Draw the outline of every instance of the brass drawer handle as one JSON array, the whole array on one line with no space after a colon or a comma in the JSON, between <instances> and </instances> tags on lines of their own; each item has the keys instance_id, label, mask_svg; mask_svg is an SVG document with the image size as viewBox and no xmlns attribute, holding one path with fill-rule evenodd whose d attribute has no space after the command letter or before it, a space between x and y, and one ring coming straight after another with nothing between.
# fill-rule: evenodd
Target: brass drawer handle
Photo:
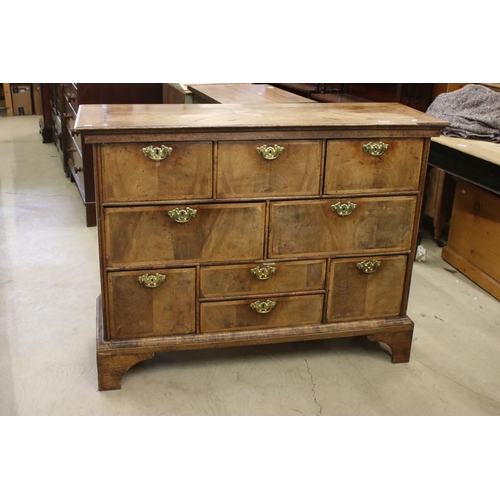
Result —
<instances>
[{"instance_id":1,"label":"brass drawer handle","mask_svg":"<svg viewBox=\"0 0 500 500\"><path fill-rule=\"evenodd\" d=\"M169 217L174 219L177 223L184 223L188 222L191 218L195 216L198 210L188 207L183 209L176 208L168 211Z\"/></svg>"},{"instance_id":2,"label":"brass drawer handle","mask_svg":"<svg viewBox=\"0 0 500 500\"><path fill-rule=\"evenodd\" d=\"M273 160L277 159L279 155L281 155L284 151L284 147L283 147L276 144L274 146L270 146L264 145L261 146L256 148L257 153L262 155L266 160Z\"/></svg>"},{"instance_id":3,"label":"brass drawer handle","mask_svg":"<svg viewBox=\"0 0 500 500\"><path fill-rule=\"evenodd\" d=\"M147 274L139 276L138 279L139 282L147 287L151 288L155 288L165 281L166 277L167 276L157 273L155 274L149 275Z\"/></svg>"},{"instance_id":4,"label":"brass drawer handle","mask_svg":"<svg viewBox=\"0 0 500 500\"><path fill-rule=\"evenodd\" d=\"M257 312L261 314L266 314L270 312L276 305L277 304L276 302L269 299L268 300L262 301L258 300L255 302L250 304L250 307Z\"/></svg>"},{"instance_id":5,"label":"brass drawer handle","mask_svg":"<svg viewBox=\"0 0 500 500\"><path fill-rule=\"evenodd\" d=\"M151 145L142 149L143 154L151 159L155 161L159 161L164 160L167 156L171 154L173 150L173 148L163 145L159 147L155 147Z\"/></svg>"},{"instance_id":6,"label":"brass drawer handle","mask_svg":"<svg viewBox=\"0 0 500 500\"><path fill-rule=\"evenodd\" d=\"M378 157L382 156L387 150L389 147L389 145L383 142L375 143L370 142L368 143L363 145L362 147L363 151L371 155L371 156Z\"/></svg>"},{"instance_id":7,"label":"brass drawer handle","mask_svg":"<svg viewBox=\"0 0 500 500\"><path fill-rule=\"evenodd\" d=\"M370 261L368 261L364 260L364 261L357 263L357 268L367 274L369 274L373 273L378 270L381 266L381 261L376 260Z\"/></svg>"},{"instance_id":8,"label":"brass drawer handle","mask_svg":"<svg viewBox=\"0 0 500 500\"><path fill-rule=\"evenodd\" d=\"M272 275L276 273L277 269L277 267L273 264L267 264L260 267L260 266L250 269L250 273L258 279L261 280L265 280L270 279Z\"/></svg>"},{"instance_id":9,"label":"brass drawer handle","mask_svg":"<svg viewBox=\"0 0 500 500\"><path fill-rule=\"evenodd\" d=\"M350 215L357 207L357 204L350 202L344 203L338 202L332 205L331 204L331 209L339 215L343 217Z\"/></svg>"}]
</instances>

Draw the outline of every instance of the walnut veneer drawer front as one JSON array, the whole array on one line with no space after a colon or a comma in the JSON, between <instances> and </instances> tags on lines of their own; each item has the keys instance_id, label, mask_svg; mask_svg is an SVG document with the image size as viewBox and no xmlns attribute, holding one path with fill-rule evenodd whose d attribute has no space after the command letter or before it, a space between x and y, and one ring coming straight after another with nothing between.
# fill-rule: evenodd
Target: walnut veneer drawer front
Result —
<instances>
[{"instance_id":1,"label":"walnut veneer drawer front","mask_svg":"<svg viewBox=\"0 0 500 500\"><path fill-rule=\"evenodd\" d=\"M330 265L329 280L329 289L327 311L327 321L333 322L338 321L368 319L399 316L401 312L402 295L406 273L407 256L376 256L363 259L346 259L332 260Z\"/></svg>"},{"instance_id":2,"label":"walnut veneer drawer front","mask_svg":"<svg viewBox=\"0 0 500 500\"><path fill-rule=\"evenodd\" d=\"M324 296L318 295L267 298L260 300L252 299L201 303L200 312L201 333L205 333L282 327L290 324L303 325L319 324L322 320Z\"/></svg>"},{"instance_id":3,"label":"walnut veneer drawer front","mask_svg":"<svg viewBox=\"0 0 500 500\"><path fill-rule=\"evenodd\" d=\"M410 196L399 196L395 197L378 197L300 201L278 202L271 203L271 211L269 257L291 257L297 255L317 256L327 254L334 255L354 253L359 254L367 254L379 251L406 251L410 249L412 237L412 225L415 219L416 197Z\"/></svg>"},{"instance_id":4,"label":"walnut veneer drawer front","mask_svg":"<svg viewBox=\"0 0 500 500\"><path fill-rule=\"evenodd\" d=\"M180 334L195 333L196 281L196 274L195 269L186 269L163 269L146 272L111 272L106 275L109 289L110 328L109 335L112 339L139 338Z\"/></svg>"},{"instance_id":5,"label":"walnut veneer drawer front","mask_svg":"<svg viewBox=\"0 0 500 500\"><path fill-rule=\"evenodd\" d=\"M294 195L319 195L322 154L321 141L305 141L269 140L265 141L228 142L224 141L218 142L218 158L217 197L224 198L272 197Z\"/></svg>"},{"instance_id":6,"label":"walnut veneer drawer front","mask_svg":"<svg viewBox=\"0 0 500 500\"><path fill-rule=\"evenodd\" d=\"M166 142L159 143L112 144L104 146L101 153L102 169L102 186L103 202L150 201L190 199L206 199L212 197L212 142Z\"/></svg>"},{"instance_id":7,"label":"walnut veneer drawer front","mask_svg":"<svg viewBox=\"0 0 500 500\"><path fill-rule=\"evenodd\" d=\"M414 191L418 189L419 179L422 162L423 146L423 139L414 139L398 140L385 139L372 141L362 140L329 140L327 146L325 181L325 194L352 193L379 193L401 191Z\"/></svg>"},{"instance_id":8,"label":"walnut veneer drawer front","mask_svg":"<svg viewBox=\"0 0 500 500\"><path fill-rule=\"evenodd\" d=\"M263 258L265 218L265 203L242 203L240 204L211 204L175 206L129 207L109 208L105 209L106 259L108 266L116 266L135 265L140 266L161 265L168 262L213 262L233 260L257 260Z\"/></svg>"},{"instance_id":9,"label":"walnut veneer drawer front","mask_svg":"<svg viewBox=\"0 0 500 500\"><path fill-rule=\"evenodd\" d=\"M310 261L276 262L264 262L240 265L201 267L201 296L206 298L279 293L320 290L325 288L326 260L312 260Z\"/></svg>"}]
</instances>

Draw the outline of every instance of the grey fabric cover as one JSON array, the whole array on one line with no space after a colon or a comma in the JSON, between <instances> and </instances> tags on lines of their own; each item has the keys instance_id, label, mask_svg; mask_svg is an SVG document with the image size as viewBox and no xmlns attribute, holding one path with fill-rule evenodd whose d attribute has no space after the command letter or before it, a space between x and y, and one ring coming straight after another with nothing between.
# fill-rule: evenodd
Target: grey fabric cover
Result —
<instances>
[{"instance_id":1,"label":"grey fabric cover","mask_svg":"<svg viewBox=\"0 0 500 500\"><path fill-rule=\"evenodd\" d=\"M438 95L428 108L426 113L435 117L448 121L452 124L442 130L442 134L448 136L484 140L494 142L500 142L500 92L496 92L484 86L475 84L469 84L455 91Z\"/></svg>"}]
</instances>

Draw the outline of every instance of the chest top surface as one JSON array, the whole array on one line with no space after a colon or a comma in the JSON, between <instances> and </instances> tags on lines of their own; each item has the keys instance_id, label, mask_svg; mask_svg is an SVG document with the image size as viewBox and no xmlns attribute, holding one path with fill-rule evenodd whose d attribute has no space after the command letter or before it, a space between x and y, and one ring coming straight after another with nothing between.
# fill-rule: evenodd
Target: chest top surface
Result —
<instances>
[{"instance_id":1,"label":"chest top surface","mask_svg":"<svg viewBox=\"0 0 500 500\"><path fill-rule=\"evenodd\" d=\"M133 105L81 105L79 109L74 131L86 135L111 134L123 134L131 131L149 133L174 131L192 132L201 131L233 131L281 129L293 130L304 129L375 129L380 130L396 128L410 130L418 129L421 136L438 136L440 130L449 123L398 103L281 103L276 104L175 104Z\"/></svg>"}]
</instances>

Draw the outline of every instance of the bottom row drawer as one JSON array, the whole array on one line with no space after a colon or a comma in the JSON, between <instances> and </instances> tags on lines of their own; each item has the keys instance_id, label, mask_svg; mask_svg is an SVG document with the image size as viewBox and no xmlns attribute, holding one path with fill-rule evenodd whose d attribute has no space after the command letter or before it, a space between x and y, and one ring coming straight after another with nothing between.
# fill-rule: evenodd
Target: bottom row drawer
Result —
<instances>
[{"instance_id":1,"label":"bottom row drawer","mask_svg":"<svg viewBox=\"0 0 500 500\"><path fill-rule=\"evenodd\" d=\"M106 336L111 339L122 339L141 338L181 334L196 333L196 271L193 267L185 269L163 269L152 271L148 273L138 271L112 272L107 274L108 294L109 328Z\"/></svg>"},{"instance_id":2,"label":"bottom row drawer","mask_svg":"<svg viewBox=\"0 0 500 500\"><path fill-rule=\"evenodd\" d=\"M200 308L200 329L202 333L226 332L236 330L273 328L289 326L300 326L321 323L323 314L323 294L286 297L274 297L256 300L242 300L201 303Z\"/></svg>"},{"instance_id":3,"label":"bottom row drawer","mask_svg":"<svg viewBox=\"0 0 500 500\"><path fill-rule=\"evenodd\" d=\"M268 289L271 293L259 298L227 297L201 301L198 309L196 268L161 269L148 272L137 271L109 272L107 276L107 339L128 339L199 333L209 333L308 325L321 323L372 319L400 316L408 259L406 255L397 255L372 258L364 260L359 258L331 259L326 284L326 315L324 315L325 291L320 289L307 293L307 288L303 289L302 294L292 295L289 290ZM321 282L323 273L321 261L311 261L311 266L320 264L314 283ZM296 271L295 265L281 266L283 283L287 283L285 270ZM222 276L226 277L230 270L224 267ZM197 317L199 311L199 327L197 330Z\"/></svg>"},{"instance_id":4,"label":"bottom row drawer","mask_svg":"<svg viewBox=\"0 0 500 500\"><path fill-rule=\"evenodd\" d=\"M331 261L328 280L329 284L328 301L326 317L326 322L372 319L399 316L401 312L401 306L406 275L407 255L398 255L361 259L340 259Z\"/></svg>"}]
</instances>

